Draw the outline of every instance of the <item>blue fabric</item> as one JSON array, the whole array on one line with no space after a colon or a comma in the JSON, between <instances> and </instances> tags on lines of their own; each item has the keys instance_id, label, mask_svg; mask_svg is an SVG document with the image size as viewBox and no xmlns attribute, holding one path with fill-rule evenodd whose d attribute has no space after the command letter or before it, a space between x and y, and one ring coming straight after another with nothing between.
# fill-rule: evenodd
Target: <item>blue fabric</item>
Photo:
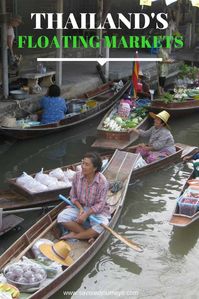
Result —
<instances>
[{"instance_id":1,"label":"blue fabric","mask_svg":"<svg viewBox=\"0 0 199 299\"><path fill-rule=\"evenodd\" d=\"M197 153L193 155L193 160L195 160L199 159L199 153Z\"/></svg>"},{"instance_id":2,"label":"blue fabric","mask_svg":"<svg viewBox=\"0 0 199 299\"><path fill-rule=\"evenodd\" d=\"M46 96L41 99L41 107L43 110L41 123L44 124L46 124L56 122L64 118L67 111L67 108L66 103L64 99L59 97L48 97Z\"/></svg>"}]
</instances>

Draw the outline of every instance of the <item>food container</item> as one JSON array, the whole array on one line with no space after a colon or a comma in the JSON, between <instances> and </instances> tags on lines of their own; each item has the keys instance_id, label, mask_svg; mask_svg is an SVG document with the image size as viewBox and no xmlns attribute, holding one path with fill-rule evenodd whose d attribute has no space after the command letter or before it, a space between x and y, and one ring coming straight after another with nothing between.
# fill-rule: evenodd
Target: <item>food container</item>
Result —
<instances>
[{"instance_id":1,"label":"food container","mask_svg":"<svg viewBox=\"0 0 199 299\"><path fill-rule=\"evenodd\" d=\"M10 95L13 99L18 100L25 100L23 99L27 98L28 93L26 91L20 90L12 90L11 92L10 90Z\"/></svg>"},{"instance_id":2,"label":"food container","mask_svg":"<svg viewBox=\"0 0 199 299\"><path fill-rule=\"evenodd\" d=\"M91 109L91 108L95 108L97 106L97 102L94 100L89 100L86 102L86 106Z\"/></svg>"},{"instance_id":3,"label":"food container","mask_svg":"<svg viewBox=\"0 0 199 299\"><path fill-rule=\"evenodd\" d=\"M22 263L25 264L26 263L21 262L20 262L13 264L9 265L4 268L4 275L6 278L7 282L15 286L21 291L25 291L29 289L39 288L42 283L46 280L47 276L46 272L42 267L35 263L26 264L26 268L27 267L30 269L33 264L34 264L35 268L36 267L42 271L43 271L43 275L41 280L36 282L28 283L21 282L15 281L11 279L8 277L8 273L13 265L14 265L15 269L18 265L19 267Z\"/></svg>"}]
</instances>

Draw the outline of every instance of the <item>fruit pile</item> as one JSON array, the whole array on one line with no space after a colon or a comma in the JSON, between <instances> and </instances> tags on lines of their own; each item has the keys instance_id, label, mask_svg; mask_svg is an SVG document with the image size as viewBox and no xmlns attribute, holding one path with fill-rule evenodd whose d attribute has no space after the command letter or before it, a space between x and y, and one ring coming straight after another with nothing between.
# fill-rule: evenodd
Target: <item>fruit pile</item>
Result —
<instances>
[{"instance_id":1,"label":"fruit pile","mask_svg":"<svg viewBox=\"0 0 199 299\"><path fill-rule=\"evenodd\" d=\"M18 287L25 285L30 286L39 285L42 280L46 279L46 272L40 266L35 263L27 264L29 263L23 262L18 262L20 263L15 263L10 265L6 267L4 271L4 275L8 281L14 284L17 284Z\"/></svg>"},{"instance_id":2,"label":"fruit pile","mask_svg":"<svg viewBox=\"0 0 199 299\"><path fill-rule=\"evenodd\" d=\"M0 293L3 299L3 295L5 294L4 298L5 297L6 298L6 293L8 296L7 297L8 299L10 297L8 297L9 296L14 299L15 299L19 298L20 294L19 290L14 286L10 284L6 283L0 283Z\"/></svg>"}]
</instances>

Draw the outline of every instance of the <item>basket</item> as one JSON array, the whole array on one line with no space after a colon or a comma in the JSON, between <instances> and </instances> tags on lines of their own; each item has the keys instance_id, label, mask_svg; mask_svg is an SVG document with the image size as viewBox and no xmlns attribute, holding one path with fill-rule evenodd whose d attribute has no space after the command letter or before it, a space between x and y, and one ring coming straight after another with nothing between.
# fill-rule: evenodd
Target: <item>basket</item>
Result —
<instances>
[{"instance_id":1,"label":"basket","mask_svg":"<svg viewBox=\"0 0 199 299\"><path fill-rule=\"evenodd\" d=\"M4 275L6 278L7 282L17 287L19 290L23 292L24 291L35 288L39 288L42 283L46 280L47 276L46 272L42 267L37 264L33 263L30 263L29 268L34 264L37 268L41 270L42 269L45 274L44 275L40 281L29 283L24 283L16 281L13 280L8 277L8 273L10 268L14 265L15 267L20 265L23 263L19 262L14 264L8 265L4 268Z\"/></svg>"},{"instance_id":2,"label":"basket","mask_svg":"<svg viewBox=\"0 0 199 299\"><path fill-rule=\"evenodd\" d=\"M187 197L181 196L178 200L179 214L183 214L189 216L193 216L199 209L199 199L198 199L191 197Z\"/></svg>"}]
</instances>

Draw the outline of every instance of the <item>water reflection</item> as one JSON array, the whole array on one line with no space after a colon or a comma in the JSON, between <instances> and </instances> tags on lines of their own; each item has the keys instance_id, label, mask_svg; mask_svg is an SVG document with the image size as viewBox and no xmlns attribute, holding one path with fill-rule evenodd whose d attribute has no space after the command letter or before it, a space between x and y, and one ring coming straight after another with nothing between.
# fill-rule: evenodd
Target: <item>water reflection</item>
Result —
<instances>
[{"instance_id":1,"label":"water reflection","mask_svg":"<svg viewBox=\"0 0 199 299\"><path fill-rule=\"evenodd\" d=\"M169 249L172 254L178 256L184 256L188 254L190 250L192 250L197 242L198 240L199 233L198 228L198 223L197 221L186 227L174 227L172 230L169 245Z\"/></svg>"}]
</instances>

